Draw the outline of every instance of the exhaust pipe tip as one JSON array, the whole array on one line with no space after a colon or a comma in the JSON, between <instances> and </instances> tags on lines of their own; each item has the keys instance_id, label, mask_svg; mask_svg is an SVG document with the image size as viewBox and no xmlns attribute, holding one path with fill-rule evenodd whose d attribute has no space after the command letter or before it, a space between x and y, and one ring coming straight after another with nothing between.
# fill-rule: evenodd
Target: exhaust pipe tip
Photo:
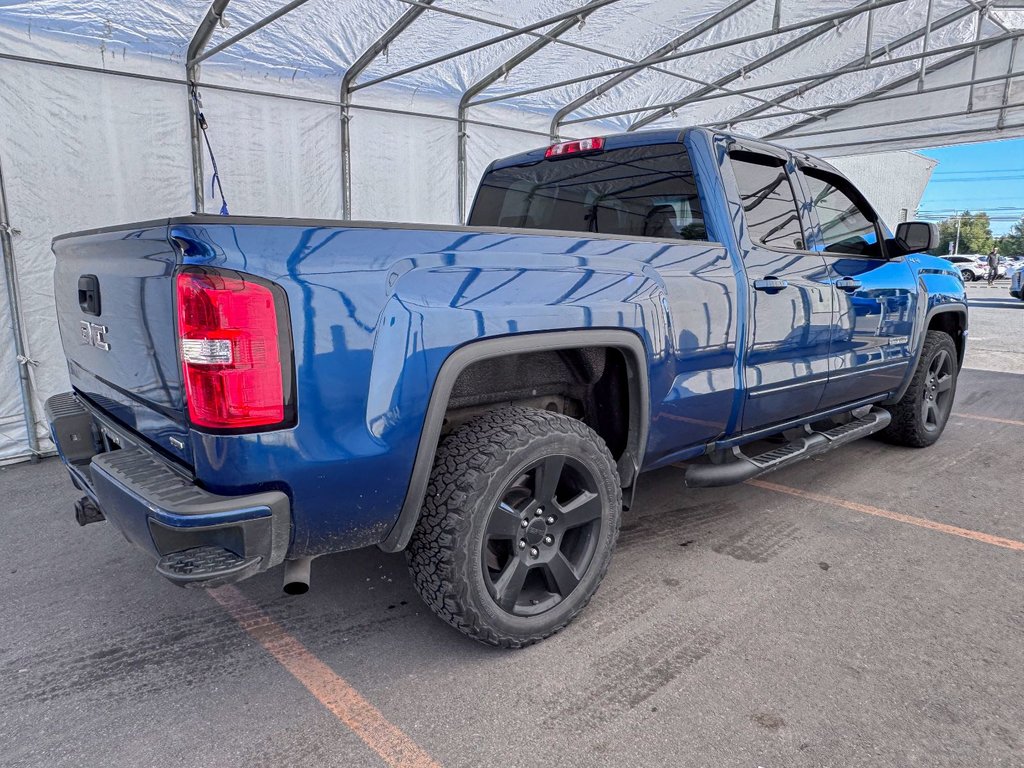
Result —
<instances>
[{"instance_id":1,"label":"exhaust pipe tip","mask_svg":"<svg viewBox=\"0 0 1024 768\"><path fill-rule=\"evenodd\" d=\"M299 595L307 593L309 589L312 556L285 561L284 568L283 591L289 595Z\"/></svg>"}]
</instances>

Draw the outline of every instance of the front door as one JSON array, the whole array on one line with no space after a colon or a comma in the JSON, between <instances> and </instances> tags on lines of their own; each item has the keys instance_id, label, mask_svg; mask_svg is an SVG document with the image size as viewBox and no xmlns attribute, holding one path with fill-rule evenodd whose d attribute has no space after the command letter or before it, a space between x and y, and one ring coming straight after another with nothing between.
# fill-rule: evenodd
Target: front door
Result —
<instances>
[{"instance_id":1,"label":"front door","mask_svg":"<svg viewBox=\"0 0 1024 768\"><path fill-rule=\"evenodd\" d=\"M817 225L812 236L812 245L825 258L833 291L835 315L831 345L828 384L821 404L823 408L845 404L897 389L903 381L914 356L911 343L918 296L916 282L907 257L885 258L883 228L874 211L850 182L826 169L806 165L801 168L800 177L812 206L812 218Z\"/></svg>"},{"instance_id":2,"label":"front door","mask_svg":"<svg viewBox=\"0 0 1024 768\"><path fill-rule=\"evenodd\" d=\"M739 222L739 239L748 286L748 336L746 340L744 374L747 392L741 427L746 432L816 411L826 386L833 315L833 290L823 255L806 249L808 228L799 211L788 158L764 152L733 149L728 153L742 212Z\"/></svg>"}]
</instances>

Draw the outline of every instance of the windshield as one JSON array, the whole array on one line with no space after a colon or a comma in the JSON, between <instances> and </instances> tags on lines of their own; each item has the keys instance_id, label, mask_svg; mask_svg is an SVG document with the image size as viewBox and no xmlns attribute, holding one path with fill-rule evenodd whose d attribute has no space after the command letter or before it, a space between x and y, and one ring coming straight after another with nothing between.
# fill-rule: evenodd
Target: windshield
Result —
<instances>
[{"instance_id":1,"label":"windshield","mask_svg":"<svg viewBox=\"0 0 1024 768\"><path fill-rule=\"evenodd\" d=\"M641 237L706 240L707 236L693 172L685 149L680 143L612 149L592 155L567 157L492 170L483 178L469 221L469 225L601 233Z\"/></svg>"}]
</instances>

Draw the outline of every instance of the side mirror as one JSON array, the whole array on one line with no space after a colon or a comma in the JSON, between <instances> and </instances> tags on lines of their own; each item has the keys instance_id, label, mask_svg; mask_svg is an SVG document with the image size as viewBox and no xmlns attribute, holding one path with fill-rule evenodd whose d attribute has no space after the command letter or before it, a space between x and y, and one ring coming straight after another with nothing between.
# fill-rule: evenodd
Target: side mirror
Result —
<instances>
[{"instance_id":1,"label":"side mirror","mask_svg":"<svg viewBox=\"0 0 1024 768\"><path fill-rule=\"evenodd\" d=\"M894 241L899 250L904 254L920 253L934 249L938 245L939 239L938 227L935 223L914 221L898 223L895 234Z\"/></svg>"}]
</instances>

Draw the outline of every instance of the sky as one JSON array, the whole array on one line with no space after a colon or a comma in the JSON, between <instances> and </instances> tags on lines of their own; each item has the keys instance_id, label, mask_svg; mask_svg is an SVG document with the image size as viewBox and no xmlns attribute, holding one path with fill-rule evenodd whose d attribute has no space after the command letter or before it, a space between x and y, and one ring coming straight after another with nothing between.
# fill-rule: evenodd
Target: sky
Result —
<instances>
[{"instance_id":1,"label":"sky","mask_svg":"<svg viewBox=\"0 0 1024 768\"><path fill-rule=\"evenodd\" d=\"M943 216L966 210L973 212L986 211L992 219L992 234L1003 236L1024 213L1024 139L1009 140L918 150L921 154L939 161L923 196L918 213Z\"/></svg>"}]
</instances>

